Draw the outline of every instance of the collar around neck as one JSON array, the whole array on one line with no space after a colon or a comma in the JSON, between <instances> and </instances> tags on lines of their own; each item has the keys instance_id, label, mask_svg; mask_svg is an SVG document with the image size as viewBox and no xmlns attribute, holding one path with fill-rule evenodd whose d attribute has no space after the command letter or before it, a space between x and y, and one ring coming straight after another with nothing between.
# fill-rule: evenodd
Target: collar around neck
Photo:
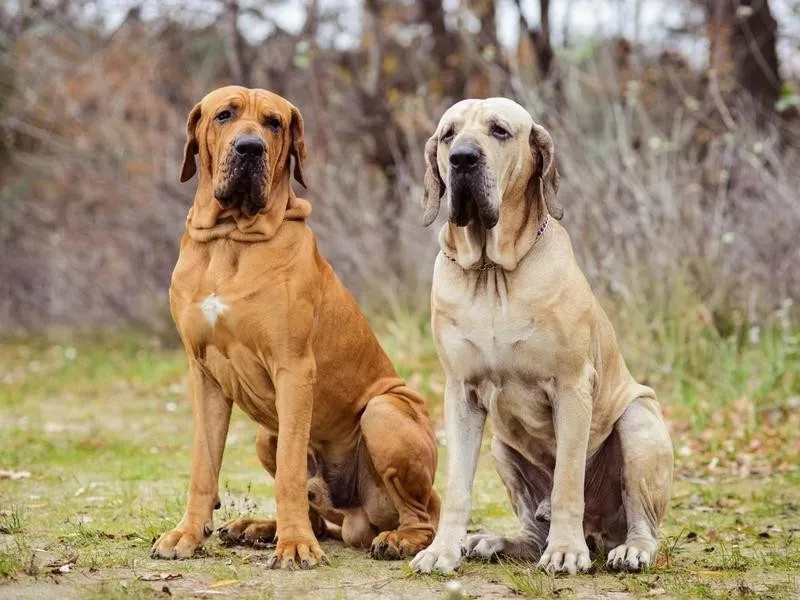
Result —
<instances>
[{"instance_id":1,"label":"collar around neck","mask_svg":"<svg viewBox=\"0 0 800 600\"><path fill-rule=\"evenodd\" d=\"M484 252L483 261L467 268L462 267L463 270L468 271L485 271L493 269L498 269L503 270L503 266L487 259ZM546 213L545 218L539 226L536 232L535 237L528 250L529 252L544 234L548 227L550 221L550 217L549 213ZM442 252L449 260L458 264L459 264L457 259L449 254L443 247Z\"/></svg>"}]
</instances>

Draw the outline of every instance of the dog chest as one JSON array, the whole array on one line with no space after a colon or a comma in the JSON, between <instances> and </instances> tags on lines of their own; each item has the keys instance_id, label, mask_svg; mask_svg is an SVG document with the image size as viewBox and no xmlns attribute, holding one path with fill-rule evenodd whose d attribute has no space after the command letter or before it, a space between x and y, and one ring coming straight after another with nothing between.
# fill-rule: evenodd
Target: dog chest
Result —
<instances>
[{"instance_id":1,"label":"dog chest","mask_svg":"<svg viewBox=\"0 0 800 600\"><path fill-rule=\"evenodd\" d=\"M231 344L228 348L227 354L223 354L216 346L210 345L205 348L204 356L198 358L198 362L209 377L219 384L225 396L231 399L252 419L272 431L277 431L278 422L275 404L275 390L268 373L255 354L241 344Z\"/></svg>"},{"instance_id":2,"label":"dog chest","mask_svg":"<svg viewBox=\"0 0 800 600\"><path fill-rule=\"evenodd\" d=\"M272 429L277 429L274 387L264 362L265 357L253 350L256 346L253 342L258 334L259 326L247 326L254 302L242 297L242 290L235 290L236 280L230 276L220 281L215 275L223 269L199 269L196 260L192 272L182 274L180 260L175 275L184 275L177 280L174 275L171 290L171 301L174 320L187 349L207 376L219 385L224 395L232 400L255 421Z\"/></svg>"},{"instance_id":3,"label":"dog chest","mask_svg":"<svg viewBox=\"0 0 800 600\"><path fill-rule=\"evenodd\" d=\"M516 448L531 461L543 468L550 466L555 455L555 436L552 412L548 392L549 382L530 383L511 378L507 378L502 382L485 379L470 385L480 406L484 409L492 421L492 430L495 436L511 446Z\"/></svg>"},{"instance_id":4,"label":"dog chest","mask_svg":"<svg viewBox=\"0 0 800 600\"><path fill-rule=\"evenodd\" d=\"M553 387L555 335L546 318L538 314L533 304L526 301L520 290L511 289L511 294L485 293L486 287L476 288L473 282L456 278L446 278L441 282L434 280L433 303L433 328L438 350L446 366L448 377L466 382L492 421L495 435L544 469L552 467L555 451L555 438L550 397Z\"/></svg>"},{"instance_id":5,"label":"dog chest","mask_svg":"<svg viewBox=\"0 0 800 600\"><path fill-rule=\"evenodd\" d=\"M550 361L545 350L550 344L551 333L541 326L532 311L516 311L509 308L504 310L485 302L477 301L473 303L463 303L456 307L434 303L433 328L439 350L448 364L452 373L459 379L470 380L482 377L489 373L502 380L507 378L527 380L535 380L548 376L547 365Z\"/></svg>"}]
</instances>

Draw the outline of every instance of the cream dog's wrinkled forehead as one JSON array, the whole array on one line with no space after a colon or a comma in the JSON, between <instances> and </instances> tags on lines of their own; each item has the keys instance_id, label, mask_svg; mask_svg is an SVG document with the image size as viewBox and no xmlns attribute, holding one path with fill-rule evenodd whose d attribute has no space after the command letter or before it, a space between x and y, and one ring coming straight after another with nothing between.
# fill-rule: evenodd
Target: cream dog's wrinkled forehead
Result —
<instances>
[{"instance_id":1,"label":"cream dog's wrinkled forehead","mask_svg":"<svg viewBox=\"0 0 800 600\"><path fill-rule=\"evenodd\" d=\"M464 121L479 120L483 121L493 118L501 118L507 121L512 125L529 126L533 124L533 119L526 109L516 102L506 98L495 97L484 99L465 99L451 106L440 119L439 127L452 121Z\"/></svg>"}]
</instances>

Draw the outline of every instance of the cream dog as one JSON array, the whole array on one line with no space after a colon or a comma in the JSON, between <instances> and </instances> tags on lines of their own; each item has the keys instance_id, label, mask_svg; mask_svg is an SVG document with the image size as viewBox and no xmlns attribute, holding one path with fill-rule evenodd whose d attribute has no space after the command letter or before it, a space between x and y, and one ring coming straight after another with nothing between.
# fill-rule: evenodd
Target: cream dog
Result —
<instances>
[{"instance_id":1,"label":"cream dog","mask_svg":"<svg viewBox=\"0 0 800 600\"><path fill-rule=\"evenodd\" d=\"M446 112L426 146L424 222L427 226L437 217L441 196L449 202L449 219L440 232L441 250L435 264L432 293L432 327L439 356L446 374L445 415L448 450L448 479L439 529L430 547L417 554L411 564L414 570L451 572L458 567L462 556L488 558L498 555L539 559L539 567L550 571L585 572L591 564L586 535L605 546L611 568L638 570L652 563L658 549L657 530L669 501L674 452L653 391L632 379L617 345L614 330L577 265L567 232L557 221L563 213L555 198L559 182L551 136L518 104L504 98L460 101ZM476 534L466 539L471 491L486 415L493 416L493 452L497 467L523 529L517 538Z\"/></svg>"}]
</instances>

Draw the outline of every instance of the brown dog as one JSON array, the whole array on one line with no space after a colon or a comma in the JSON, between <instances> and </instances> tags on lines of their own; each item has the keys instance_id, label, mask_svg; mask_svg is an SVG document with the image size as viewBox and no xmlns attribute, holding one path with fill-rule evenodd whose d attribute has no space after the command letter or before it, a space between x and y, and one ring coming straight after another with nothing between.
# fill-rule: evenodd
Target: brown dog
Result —
<instances>
[{"instance_id":1,"label":"brown dog","mask_svg":"<svg viewBox=\"0 0 800 600\"><path fill-rule=\"evenodd\" d=\"M303 137L303 120L297 108L279 96L263 90L227 87L210 92L190 113L181 182L196 174L195 155L199 155L199 185L188 219L170 289L171 311L189 359L194 430L187 508L182 521L153 544L154 557L187 559L212 531L212 510L219 505L218 478L233 402L259 424L256 448L260 461L276 481L277 521L231 520L219 532L227 542L256 544L278 540L269 567L312 567L325 558L316 537L330 530L351 546L370 547L372 557L390 559L411 556L431 543L438 520L439 499L432 487L436 465L436 447L423 399L400 380L354 301L320 253L306 221L311 205L295 196L290 184L290 162L294 160L294 177L304 185L302 165L306 152Z\"/></svg>"}]
</instances>

